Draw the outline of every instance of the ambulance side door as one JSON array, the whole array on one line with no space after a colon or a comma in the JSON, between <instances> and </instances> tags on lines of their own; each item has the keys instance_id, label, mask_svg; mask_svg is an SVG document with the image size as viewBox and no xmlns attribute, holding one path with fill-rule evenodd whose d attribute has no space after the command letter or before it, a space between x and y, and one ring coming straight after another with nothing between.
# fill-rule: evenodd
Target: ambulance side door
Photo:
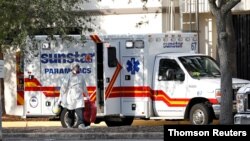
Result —
<instances>
[{"instance_id":1,"label":"ambulance side door","mask_svg":"<svg viewBox=\"0 0 250 141\"><path fill-rule=\"evenodd\" d=\"M122 96L121 102L122 108L121 106L122 111L121 111L123 115L134 116L145 116L147 113L145 101L147 101L145 92L143 91L144 77L144 64L143 57L139 56L122 56L122 63L123 67L121 77L122 92L121 90Z\"/></svg>"},{"instance_id":2,"label":"ambulance side door","mask_svg":"<svg viewBox=\"0 0 250 141\"><path fill-rule=\"evenodd\" d=\"M184 112L187 101L185 100L186 96L186 89L187 91L185 76L183 71L176 60L174 59L169 58L165 57L157 57L156 60L155 70L156 70L154 74L154 86L153 86L155 91L154 96L155 101L154 102L154 109L156 113L156 115L161 116L168 117L166 118L173 119L171 118L179 119L183 118L184 114Z\"/></svg>"}]
</instances>

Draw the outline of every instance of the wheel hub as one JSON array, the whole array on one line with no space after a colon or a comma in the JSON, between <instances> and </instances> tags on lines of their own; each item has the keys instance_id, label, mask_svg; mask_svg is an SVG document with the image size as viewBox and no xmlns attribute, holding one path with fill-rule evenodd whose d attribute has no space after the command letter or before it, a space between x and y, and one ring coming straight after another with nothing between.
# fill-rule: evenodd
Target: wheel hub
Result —
<instances>
[{"instance_id":1,"label":"wheel hub","mask_svg":"<svg viewBox=\"0 0 250 141\"><path fill-rule=\"evenodd\" d=\"M193 120L194 124L199 125L200 125L204 124L205 120L205 116L203 112L201 111L203 110L199 110L199 109L195 111L193 115Z\"/></svg>"},{"instance_id":2,"label":"wheel hub","mask_svg":"<svg viewBox=\"0 0 250 141\"><path fill-rule=\"evenodd\" d=\"M75 115L71 115L74 113L70 113L69 111L65 114L64 119L65 123L67 127L74 127L77 123L78 118L75 113L73 114Z\"/></svg>"}]
</instances>

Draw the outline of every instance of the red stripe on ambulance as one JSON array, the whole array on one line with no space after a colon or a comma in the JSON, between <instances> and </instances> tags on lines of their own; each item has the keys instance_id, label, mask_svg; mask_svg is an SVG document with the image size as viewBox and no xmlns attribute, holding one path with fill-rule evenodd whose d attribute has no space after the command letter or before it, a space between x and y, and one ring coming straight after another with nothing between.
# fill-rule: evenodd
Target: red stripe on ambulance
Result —
<instances>
[{"instance_id":1,"label":"red stripe on ambulance","mask_svg":"<svg viewBox=\"0 0 250 141\"><path fill-rule=\"evenodd\" d=\"M113 88L113 86L118 76L118 75L120 72L122 68L123 67L119 64L121 63L117 63L117 67L115 71L113 76L112 77L110 82L105 92L105 98L106 100L109 96Z\"/></svg>"},{"instance_id":2,"label":"red stripe on ambulance","mask_svg":"<svg viewBox=\"0 0 250 141\"><path fill-rule=\"evenodd\" d=\"M90 35L90 38L96 43L102 43L101 39L97 36L99 35Z\"/></svg>"}]
</instances>

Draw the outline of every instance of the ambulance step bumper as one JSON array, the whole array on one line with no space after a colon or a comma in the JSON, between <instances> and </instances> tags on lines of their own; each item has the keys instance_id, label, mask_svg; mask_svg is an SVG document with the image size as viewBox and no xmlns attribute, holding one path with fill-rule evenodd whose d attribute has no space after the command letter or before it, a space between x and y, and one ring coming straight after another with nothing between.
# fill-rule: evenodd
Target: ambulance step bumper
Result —
<instances>
[{"instance_id":1,"label":"ambulance step bumper","mask_svg":"<svg viewBox=\"0 0 250 141\"><path fill-rule=\"evenodd\" d=\"M234 117L234 124L250 124L250 113L246 114L236 114Z\"/></svg>"}]
</instances>

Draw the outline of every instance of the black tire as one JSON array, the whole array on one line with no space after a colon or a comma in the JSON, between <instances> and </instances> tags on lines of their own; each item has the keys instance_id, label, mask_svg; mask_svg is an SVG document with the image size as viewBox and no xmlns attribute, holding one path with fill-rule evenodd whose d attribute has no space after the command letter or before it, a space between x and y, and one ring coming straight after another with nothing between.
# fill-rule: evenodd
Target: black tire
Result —
<instances>
[{"instance_id":1,"label":"black tire","mask_svg":"<svg viewBox=\"0 0 250 141\"><path fill-rule=\"evenodd\" d=\"M130 126L133 122L134 118L132 117L125 117L127 118L123 118L109 119L110 118L105 119L105 122L108 127L121 126Z\"/></svg>"},{"instance_id":2,"label":"black tire","mask_svg":"<svg viewBox=\"0 0 250 141\"><path fill-rule=\"evenodd\" d=\"M196 104L191 108L189 117L190 121L193 125L207 125L211 123L213 119L212 112L210 108L206 105L203 103L198 103L200 104Z\"/></svg>"},{"instance_id":3,"label":"black tire","mask_svg":"<svg viewBox=\"0 0 250 141\"><path fill-rule=\"evenodd\" d=\"M61 123L62 127L67 128L74 128L78 127L79 123L78 122L78 118L74 110L68 110L64 108L61 113L60 118Z\"/></svg>"},{"instance_id":4,"label":"black tire","mask_svg":"<svg viewBox=\"0 0 250 141\"><path fill-rule=\"evenodd\" d=\"M132 117L126 117L123 121L123 125L128 126L132 125L134 118Z\"/></svg>"},{"instance_id":5,"label":"black tire","mask_svg":"<svg viewBox=\"0 0 250 141\"><path fill-rule=\"evenodd\" d=\"M103 118L99 118L97 116L94 122L95 124L99 124L101 122L105 120Z\"/></svg>"}]
</instances>

